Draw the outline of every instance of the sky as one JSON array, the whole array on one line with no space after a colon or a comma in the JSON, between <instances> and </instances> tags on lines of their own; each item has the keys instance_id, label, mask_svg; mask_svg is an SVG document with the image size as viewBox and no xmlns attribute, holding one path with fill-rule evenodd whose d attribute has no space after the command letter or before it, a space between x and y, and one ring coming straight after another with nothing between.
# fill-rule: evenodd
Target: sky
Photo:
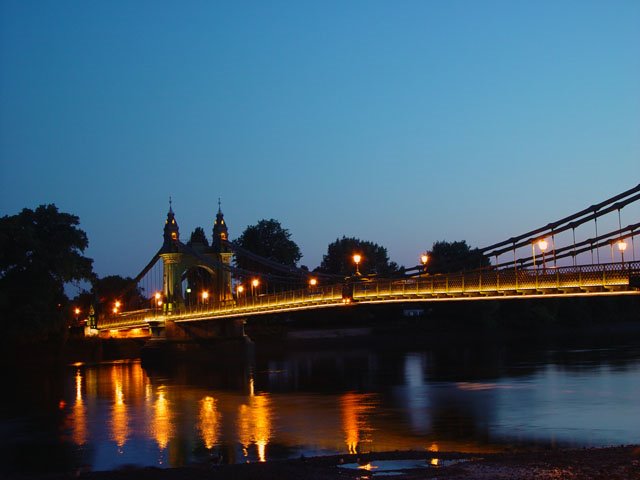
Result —
<instances>
[{"instance_id":1,"label":"sky","mask_svg":"<svg viewBox=\"0 0 640 480\"><path fill-rule=\"evenodd\" d=\"M232 240L261 219L277 218L302 250L301 264L316 268L330 243L345 234L385 245L392 260L409 267L437 240L463 240L479 248L544 225L640 184L640 4L637 0L379 1L135 1L1 0L0 5L0 216L50 203L78 217L91 242L86 252L99 275L136 276L160 246L170 195L183 240L199 225L210 235L220 198ZM623 224L640 220L640 210L623 211Z\"/></svg>"}]
</instances>

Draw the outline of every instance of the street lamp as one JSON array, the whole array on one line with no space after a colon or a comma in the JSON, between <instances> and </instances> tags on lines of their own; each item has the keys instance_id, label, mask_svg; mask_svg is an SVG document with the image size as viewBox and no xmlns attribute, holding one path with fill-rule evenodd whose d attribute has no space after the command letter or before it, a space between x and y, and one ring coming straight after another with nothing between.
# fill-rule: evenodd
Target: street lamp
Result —
<instances>
[{"instance_id":1,"label":"street lamp","mask_svg":"<svg viewBox=\"0 0 640 480\"><path fill-rule=\"evenodd\" d=\"M154 311L157 314L158 309L162 306L163 302L162 299L162 295L160 292L156 292L154 295Z\"/></svg>"},{"instance_id":2,"label":"street lamp","mask_svg":"<svg viewBox=\"0 0 640 480\"><path fill-rule=\"evenodd\" d=\"M319 281L315 278L313 277L309 279L309 286L311 287L313 287L317 286L318 282Z\"/></svg>"},{"instance_id":3,"label":"street lamp","mask_svg":"<svg viewBox=\"0 0 640 480\"><path fill-rule=\"evenodd\" d=\"M258 278L254 278L251 282L252 290L252 296L254 296L256 291L256 290L260 284L260 282Z\"/></svg>"},{"instance_id":4,"label":"street lamp","mask_svg":"<svg viewBox=\"0 0 640 480\"><path fill-rule=\"evenodd\" d=\"M538 241L538 246L540 249L542 253L543 257L543 271L546 270L545 252L548 246L548 243L545 238L543 238Z\"/></svg>"},{"instance_id":5,"label":"street lamp","mask_svg":"<svg viewBox=\"0 0 640 480\"><path fill-rule=\"evenodd\" d=\"M354 254L353 256L353 260L356 266L356 270L355 274L356 276L360 276L361 274L359 270L359 263L361 262L362 258L363 257L359 254Z\"/></svg>"},{"instance_id":6,"label":"street lamp","mask_svg":"<svg viewBox=\"0 0 640 480\"><path fill-rule=\"evenodd\" d=\"M426 266L429 259L429 257L427 253L425 252L420 256L420 260L423 266L423 269L425 273L426 271Z\"/></svg>"},{"instance_id":7,"label":"street lamp","mask_svg":"<svg viewBox=\"0 0 640 480\"><path fill-rule=\"evenodd\" d=\"M79 315L81 311L79 307L75 307L74 312L75 314L76 326L78 325Z\"/></svg>"},{"instance_id":8,"label":"street lamp","mask_svg":"<svg viewBox=\"0 0 640 480\"><path fill-rule=\"evenodd\" d=\"M201 294L202 298L202 302L203 306L207 304L208 302L209 296L209 292L205 290L204 292L203 290Z\"/></svg>"},{"instance_id":9,"label":"street lamp","mask_svg":"<svg viewBox=\"0 0 640 480\"><path fill-rule=\"evenodd\" d=\"M244 291L244 287L243 285L239 285L236 287L236 291L238 295L242 294Z\"/></svg>"},{"instance_id":10,"label":"street lamp","mask_svg":"<svg viewBox=\"0 0 640 480\"><path fill-rule=\"evenodd\" d=\"M122 303L118 300L116 300L114 304L113 311L114 314L117 314L120 308L121 304Z\"/></svg>"},{"instance_id":11,"label":"street lamp","mask_svg":"<svg viewBox=\"0 0 640 480\"><path fill-rule=\"evenodd\" d=\"M620 251L621 255L621 260L623 264L624 262L624 252L625 252L627 247L627 243L622 239L621 239L617 242L618 250Z\"/></svg>"}]
</instances>

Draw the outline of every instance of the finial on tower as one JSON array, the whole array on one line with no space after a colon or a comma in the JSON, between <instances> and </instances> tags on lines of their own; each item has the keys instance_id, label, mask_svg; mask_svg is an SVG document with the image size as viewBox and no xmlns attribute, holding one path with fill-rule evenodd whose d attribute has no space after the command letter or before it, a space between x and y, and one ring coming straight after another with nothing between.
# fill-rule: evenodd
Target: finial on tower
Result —
<instances>
[{"instance_id":1,"label":"finial on tower","mask_svg":"<svg viewBox=\"0 0 640 480\"><path fill-rule=\"evenodd\" d=\"M221 200L219 196L218 199L218 212L221 213Z\"/></svg>"},{"instance_id":2,"label":"finial on tower","mask_svg":"<svg viewBox=\"0 0 640 480\"><path fill-rule=\"evenodd\" d=\"M172 198L173 197L169 196L169 204L170 208L169 211L172 212Z\"/></svg>"}]
</instances>

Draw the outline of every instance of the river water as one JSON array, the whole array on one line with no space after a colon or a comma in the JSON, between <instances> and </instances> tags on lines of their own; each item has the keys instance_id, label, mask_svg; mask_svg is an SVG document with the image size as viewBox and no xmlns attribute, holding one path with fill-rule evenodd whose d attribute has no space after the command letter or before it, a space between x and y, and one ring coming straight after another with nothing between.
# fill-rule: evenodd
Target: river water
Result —
<instances>
[{"instance_id":1,"label":"river water","mask_svg":"<svg viewBox=\"0 0 640 480\"><path fill-rule=\"evenodd\" d=\"M253 462L304 456L404 449L481 452L534 447L597 446L640 443L640 345L638 335L599 335L577 339L570 335L563 338L513 341L487 338L458 341L380 339L329 345L317 344L271 348L256 347L254 355L194 364L178 364L162 370L148 370L135 360L88 365L80 364L38 371L14 369L5 378L2 418L2 463L6 471L57 471L108 470L132 465L170 467L203 462Z\"/></svg>"}]
</instances>

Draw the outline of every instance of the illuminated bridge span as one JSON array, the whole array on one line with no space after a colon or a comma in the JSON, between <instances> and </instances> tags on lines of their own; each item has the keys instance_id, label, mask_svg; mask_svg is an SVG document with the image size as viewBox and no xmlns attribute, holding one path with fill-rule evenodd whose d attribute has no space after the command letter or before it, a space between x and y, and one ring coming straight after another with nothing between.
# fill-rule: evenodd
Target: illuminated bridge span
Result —
<instances>
[{"instance_id":1,"label":"illuminated bridge span","mask_svg":"<svg viewBox=\"0 0 640 480\"><path fill-rule=\"evenodd\" d=\"M232 305L210 308L200 305L174 312L169 316L153 309L129 312L106 319L101 325L102 329L145 328L152 322L163 322L169 319L177 323L207 320L218 318L247 317L256 315L343 306L355 303L400 303L434 301L468 301L559 296L581 296L635 294L640 286L640 262L622 263L557 268L485 271L415 277L410 279L367 281L332 285L314 289L302 289L254 297L243 297Z\"/></svg>"},{"instance_id":2,"label":"illuminated bridge span","mask_svg":"<svg viewBox=\"0 0 640 480\"><path fill-rule=\"evenodd\" d=\"M301 288L311 274L296 267L282 265L241 249L228 240L227 226L219 206L213 228L212 246L190 242L185 244L180 241L178 226L171 205L165 224L163 245L136 279L144 292L152 292L148 304L154 307L100 316L96 328L104 335L116 334L120 330L161 331L166 326L192 326L224 320L240 320L259 315L328 308L346 308L354 304L497 300L548 297L627 295L640 294L640 261L636 260L636 237L640 231L640 221L622 225L623 213L637 220L640 203L640 185L555 222L479 250L493 261L491 265L479 270L445 274L428 274L423 264L410 268L399 278L379 278L356 274L346 279L335 275L316 274L321 284ZM246 282L255 275L272 284L287 281L299 287L265 295ZM244 257L269 269L270 274L248 271L232 266L232 255ZM157 288L141 287L142 283L152 277L155 266L161 264L162 272L157 274ZM236 288L241 281L245 289Z\"/></svg>"}]
</instances>

